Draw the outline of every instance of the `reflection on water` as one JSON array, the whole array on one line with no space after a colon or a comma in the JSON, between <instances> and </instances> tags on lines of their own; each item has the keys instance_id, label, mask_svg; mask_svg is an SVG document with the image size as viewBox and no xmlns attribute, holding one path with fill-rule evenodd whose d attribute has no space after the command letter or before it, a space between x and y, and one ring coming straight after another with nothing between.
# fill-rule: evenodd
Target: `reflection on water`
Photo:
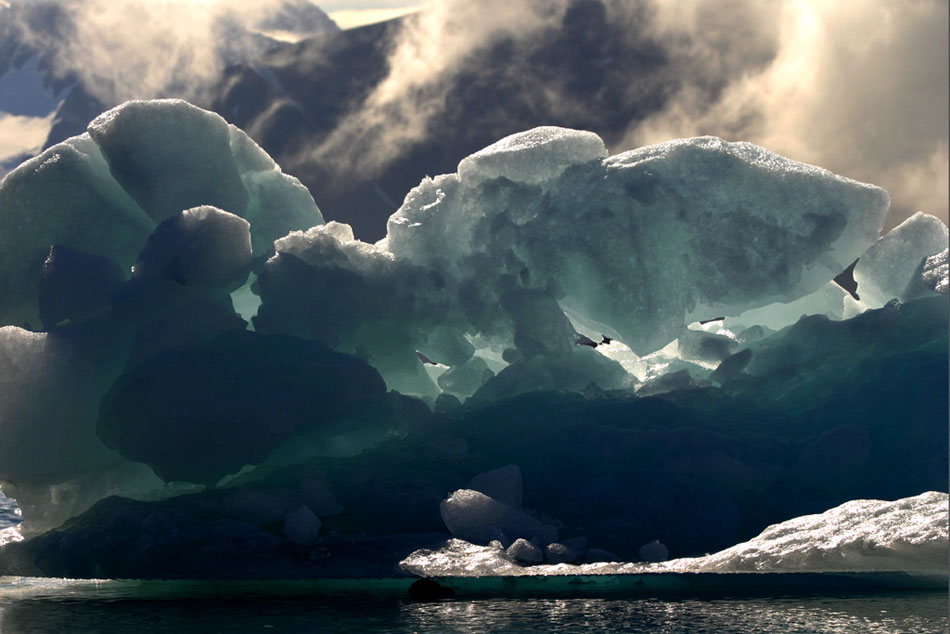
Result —
<instances>
[{"instance_id":1,"label":"reflection on water","mask_svg":"<svg viewBox=\"0 0 950 634\"><path fill-rule=\"evenodd\" d=\"M812 598L702 601L622 600L496 600L438 604L405 604L400 613L410 631L471 632L484 631L527 632L531 631L588 632L738 633L849 633L866 632L885 634L900 633L936 633L948 631L947 598L944 594L927 594L929 596L837 598Z\"/></svg>"},{"instance_id":2,"label":"reflection on water","mask_svg":"<svg viewBox=\"0 0 950 634\"><path fill-rule=\"evenodd\" d=\"M846 597L802 597L702 600L616 599L490 599L416 603L406 600L403 586L381 583L329 593L313 584L261 585L255 593L255 584L173 584L125 582L64 582L0 578L0 633L11 634L46 632L120 633L143 632L186 634L220 632L236 633L251 632L433 632L454 633L497 632L662 632L666 634L779 633L941 633L948 629L947 595L940 592L865 595Z\"/></svg>"}]
</instances>

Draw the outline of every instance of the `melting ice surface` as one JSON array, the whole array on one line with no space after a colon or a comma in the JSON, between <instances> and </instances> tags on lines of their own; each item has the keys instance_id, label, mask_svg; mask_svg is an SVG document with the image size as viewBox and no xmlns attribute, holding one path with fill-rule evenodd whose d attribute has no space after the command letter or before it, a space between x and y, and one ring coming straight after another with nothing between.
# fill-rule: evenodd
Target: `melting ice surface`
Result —
<instances>
[{"instance_id":1,"label":"melting ice surface","mask_svg":"<svg viewBox=\"0 0 950 634\"><path fill-rule=\"evenodd\" d=\"M450 542L490 568L520 561L569 561L619 550L627 561L720 550L774 522L860 497L903 498L946 486L946 227L922 213L878 238L889 202L884 190L778 156L757 146L709 137L676 140L611 156L595 134L546 126L508 137L462 160L456 173L424 179L390 218L384 240L364 244L345 223L325 222L310 193L243 133L215 115L175 100L127 103L96 118L87 131L22 164L0 182L0 483L23 511L22 536L0 548L0 570L26 575L179 578L287 578L387 576L405 555L452 535L481 543ZM919 570L945 542L933 494L892 503L856 502L767 531L755 541L682 566L858 568L875 565ZM858 257L859 302L830 282ZM908 524L908 532L881 530L887 522Z\"/></svg>"}]
</instances>

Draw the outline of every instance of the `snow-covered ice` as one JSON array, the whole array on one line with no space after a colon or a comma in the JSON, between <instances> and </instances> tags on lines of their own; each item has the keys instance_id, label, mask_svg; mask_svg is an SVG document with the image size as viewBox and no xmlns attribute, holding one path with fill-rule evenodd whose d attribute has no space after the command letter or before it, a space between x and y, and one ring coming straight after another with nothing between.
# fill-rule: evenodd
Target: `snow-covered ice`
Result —
<instances>
[{"instance_id":1,"label":"snow-covered ice","mask_svg":"<svg viewBox=\"0 0 950 634\"><path fill-rule=\"evenodd\" d=\"M404 571L426 577L625 574L651 572L824 572L921 571L946 572L948 552L948 494L938 492L928 492L917 496L894 501L868 500L851 501L820 514L798 517L767 528L756 538L711 555L651 564L608 562L578 565L560 564L523 567L498 548L475 545L459 539L449 540L440 550L417 550L399 564Z\"/></svg>"}]
</instances>

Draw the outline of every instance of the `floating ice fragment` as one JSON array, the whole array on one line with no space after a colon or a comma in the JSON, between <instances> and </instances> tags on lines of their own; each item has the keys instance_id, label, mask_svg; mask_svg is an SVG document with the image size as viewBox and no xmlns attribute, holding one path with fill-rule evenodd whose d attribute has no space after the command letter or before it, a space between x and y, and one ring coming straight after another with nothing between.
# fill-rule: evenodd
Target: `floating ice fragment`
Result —
<instances>
[{"instance_id":1,"label":"floating ice fragment","mask_svg":"<svg viewBox=\"0 0 950 634\"><path fill-rule=\"evenodd\" d=\"M544 562L544 553L538 546L523 538L518 538L506 551L509 558L518 563L524 565L538 564Z\"/></svg>"}]
</instances>

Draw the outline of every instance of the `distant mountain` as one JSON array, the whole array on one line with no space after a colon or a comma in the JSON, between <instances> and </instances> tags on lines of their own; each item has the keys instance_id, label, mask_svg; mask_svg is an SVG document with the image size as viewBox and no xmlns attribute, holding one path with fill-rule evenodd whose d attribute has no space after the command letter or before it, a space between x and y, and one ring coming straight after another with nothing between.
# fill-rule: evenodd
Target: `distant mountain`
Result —
<instances>
[{"instance_id":1,"label":"distant mountain","mask_svg":"<svg viewBox=\"0 0 950 634\"><path fill-rule=\"evenodd\" d=\"M76 35L75 8L81 6L81 0L0 0L0 175L42 149L83 131L92 117L117 104L102 96L96 86L89 86L68 58L68 42ZM215 56L221 67L248 62L287 42L339 31L335 23L319 8L306 0L282 0L274 9L251 20L247 15L222 12L211 25L213 32L209 38L216 42ZM184 96L194 101L208 100L183 94L154 94L149 97Z\"/></svg>"},{"instance_id":2,"label":"distant mountain","mask_svg":"<svg viewBox=\"0 0 950 634\"><path fill-rule=\"evenodd\" d=\"M618 142L630 125L663 108L680 81L670 71L663 47L644 33L631 32L630 24L612 24L601 0L574 0L560 24L528 39L504 38L467 56L439 89L443 91L444 106L428 118L424 135L399 149L398 158L362 171L358 159L349 171L338 169L338 163L380 152L380 135L357 128L346 142L347 157L313 151L323 145L347 115L356 110L388 73L388 57L405 17L271 50L253 64L229 67L210 106L253 137L290 172L299 177L310 189L327 218L350 222L358 236L371 241L385 234L385 221L423 176L454 172L460 159L509 134L539 125L558 125L595 131L610 144ZM750 65L769 61L749 60Z\"/></svg>"}]
</instances>

